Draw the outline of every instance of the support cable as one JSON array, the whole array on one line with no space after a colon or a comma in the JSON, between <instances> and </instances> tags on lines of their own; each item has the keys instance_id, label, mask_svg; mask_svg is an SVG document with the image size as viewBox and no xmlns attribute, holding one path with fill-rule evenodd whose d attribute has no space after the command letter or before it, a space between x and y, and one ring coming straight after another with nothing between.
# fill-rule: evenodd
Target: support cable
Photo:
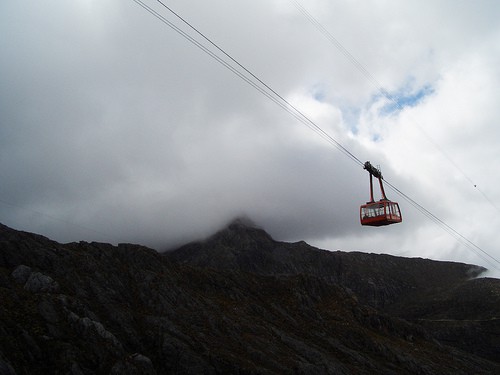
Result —
<instances>
[{"instance_id":1,"label":"support cable","mask_svg":"<svg viewBox=\"0 0 500 375\"><path fill-rule=\"evenodd\" d=\"M428 210L423 206L414 200L391 183L384 179L385 183L394 191L413 206L426 217L437 224L445 231L453 237L460 243L468 248L498 271L500 271L500 268L496 265L500 265L500 260L494 257L449 225L444 221Z\"/></svg>"},{"instance_id":2,"label":"support cable","mask_svg":"<svg viewBox=\"0 0 500 375\"><path fill-rule=\"evenodd\" d=\"M177 13L163 2L161 0L157 0L157 2L207 42L240 68L250 75L250 80L245 76L238 72L238 76L251 85L256 88L255 83L251 81L251 78L255 80L277 98L272 99L276 104L281 103L280 106L289 112L293 116L332 144L358 164L362 165L364 163L354 155L339 142L332 137L319 126L309 118L300 110L263 81L224 50ZM193 42L194 38L190 37L187 39L198 46L199 42ZM145 5L141 0L132 0L140 4ZM234 69L232 66L230 70ZM171 23L167 21L169 25ZM220 62L218 58L216 60ZM223 65L226 66L225 62ZM259 88L258 90L262 92Z\"/></svg>"},{"instance_id":3,"label":"support cable","mask_svg":"<svg viewBox=\"0 0 500 375\"><path fill-rule=\"evenodd\" d=\"M367 70L364 65L352 55L332 33L327 30L298 0L290 0L302 15L345 56L350 63L356 67L365 78L369 81L371 85L387 99L393 103L399 110L403 110L404 107L402 106L398 97L391 95L388 91L384 89L380 82ZM498 211L500 211L500 209L477 185L440 145L436 143L433 139L418 123L414 121L417 128L426 139L455 169L459 171L462 176L477 190L490 205Z\"/></svg>"},{"instance_id":4,"label":"support cable","mask_svg":"<svg viewBox=\"0 0 500 375\"><path fill-rule=\"evenodd\" d=\"M235 59L221 48L204 34L202 33L169 7L159 0L156 1L192 30L237 66L235 67L200 42L176 26L162 15L150 7L140 0L132 0L147 11L218 62L247 83L285 110L295 118L307 126L333 145L353 161L359 165L364 166L363 162L303 113ZM391 188L406 200L425 216L440 226L448 233L498 270L500 269L493 264L492 260L500 265L500 261L495 258L468 239L422 206L389 182L384 180ZM358 61L359 68L364 70L368 76L371 76ZM357 62L344 47L345 53ZM243 69L244 73L237 69Z\"/></svg>"}]
</instances>

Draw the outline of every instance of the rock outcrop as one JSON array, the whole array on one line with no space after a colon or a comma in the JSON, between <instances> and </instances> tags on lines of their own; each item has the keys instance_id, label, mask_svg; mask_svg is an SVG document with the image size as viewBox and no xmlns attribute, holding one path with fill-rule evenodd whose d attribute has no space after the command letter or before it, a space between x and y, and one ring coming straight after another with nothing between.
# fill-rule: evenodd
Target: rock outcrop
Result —
<instances>
[{"instance_id":1,"label":"rock outcrop","mask_svg":"<svg viewBox=\"0 0 500 375\"><path fill-rule=\"evenodd\" d=\"M495 279L469 280L482 271L479 267L461 264L356 253L327 252L312 248L305 243L287 244L274 241L265 231L237 222L202 243L194 243L168 254L160 254L143 246L128 244L78 243L60 244L39 235L16 231L0 224L0 374L200 374L293 374L297 373L334 374L485 374L500 373L498 346L485 350L488 343L499 342L494 330L481 350L473 350L474 343L481 338L482 328L467 330L460 343L454 341L464 320L491 319L498 315L499 285ZM476 289L482 291L479 298L489 300L483 303L481 315L470 306L480 303L473 298ZM433 308L432 301L440 301L440 308ZM447 319L456 324L439 325Z\"/></svg>"}]
</instances>

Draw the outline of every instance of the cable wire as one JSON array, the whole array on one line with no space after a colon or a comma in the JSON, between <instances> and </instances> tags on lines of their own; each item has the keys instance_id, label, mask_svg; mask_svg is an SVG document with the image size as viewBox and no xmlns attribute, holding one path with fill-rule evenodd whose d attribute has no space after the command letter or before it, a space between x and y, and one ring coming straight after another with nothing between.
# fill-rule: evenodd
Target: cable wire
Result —
<instances>
[{"instance_id":1,"label":"cable wire","mask_svg":"<svg viewBox=\"0 0 500 375\"><path fill-rule=\"evenodd\" d=\"M244 66L240 63L224 50L196 28L171 8L161 1L157 0L157 2L171 13L212 46L214 47L238 67L242 69L253 79L254 79L274 96L271 100L272 100L290 113L297 119L317 133L332 144L358 164L363 165L363 162L359 159L346 148L342 144L332 137L314 122L295 106ZM253 82L239 72L238 71L237 75L262 93L261 88L257 88L254 82ZM132 0L134 1L142 4L145 4L139 0ZM188 40L194 43L193 38L189 37ZM234 72L232 67L229 69ZM170 26L170 22L166 23ZM198 41L194 44L198 45ZM227 67L225 62L223 65ZM218 58L216 60L220 62ZM265 95L269 97L267 93Z\"/></svg>"},{"instance_id":2,"label":"cable wire","mask_svg":"<svg viewBox=\"0 0 500 375\"><path fill-rule=\"evenodd\" d=\"M355 66L377 91L381 93L384 97L390 101L400 110L404 108L397 96L391 95L388 91L384 89L380 82L367 70L365 66L350 53L334 35L330 32L297 0L290 0L302 15L346 57L349 62ZM483 191L479 189L477 185L440 145L436 143L433 139L417 122L413 121L417 128L430 144L458 171L483 197L492 207L499 211L500 209Z\"/></svg>"},{"instance_id":3,"label":"cable wire","mask_svg":"<svg viewBox=\"0 0 500 375\"><path fill-rule=\"evenodd\" d=\"M198 35L218 51L223 54L224 58L218 55L186 32L181 29L155 10L146 4L141 0L132 0L155 17L200 49L241 79L286 111L299 121L306 125L334 146L357 164L363 166L363 162L334 138L330 135L287 100L245 67L219 46L160 0L156 0L157 2ZM385 179L386 184L406 200L425 216L440 226L447 232L487 262L492 265L495 269L500 270L492 261L500 264L500 261L492 256L426 209ZM373 81L377 82L365 68L337 41L346 56L355 61L368 77L372 77ZM243 68L243 72L239 70Z\"/></svg>"},{"instance_id":4,"label":"cable wire","mask_svg":"<svg viewBox=\"0 0 500 375\"><path fill-rule=\"evenodd\" d=\"M500 265L500 261L471 241L469 239L453 228L444 221L421 205L384 178L385 183L393 190L413 206L426 217L438 225L446 232L456 239L461 244L468 248L498 271L500 271L500 269L496 264Z\"/></svg>"}]
</instances>

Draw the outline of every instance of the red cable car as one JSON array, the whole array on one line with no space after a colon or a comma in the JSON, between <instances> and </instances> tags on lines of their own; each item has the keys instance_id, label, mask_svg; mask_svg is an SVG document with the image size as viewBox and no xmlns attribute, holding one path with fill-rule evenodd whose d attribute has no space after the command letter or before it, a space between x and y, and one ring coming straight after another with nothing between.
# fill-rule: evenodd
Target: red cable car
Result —
<instances>
[{"instance_id":1,"label":"red cable car","mask_svg":"<svg viewBox=\"0 0 500 375\"><path fill-rule=\"evenodd\" d=\"M388 200L385 194L382 181L383 177L379 169L372 166L368 160L364 165L364 169L368 171L370 175L370 201L360 207L360 219L361 225L370 226L383 226L402 222L402 215L398 203ZM375 202L373 196L373 184L372 177L374 176L378 178L382 197L380 201Z\"/></svg>"}]
</instances>

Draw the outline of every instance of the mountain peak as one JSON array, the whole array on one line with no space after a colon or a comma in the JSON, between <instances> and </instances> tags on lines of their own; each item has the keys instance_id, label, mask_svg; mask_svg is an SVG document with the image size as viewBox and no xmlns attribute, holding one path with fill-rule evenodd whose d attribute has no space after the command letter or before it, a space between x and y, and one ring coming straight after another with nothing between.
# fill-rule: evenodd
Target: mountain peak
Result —
<instances>
[{"instance_id":1,"label":"mountain peak","mask_svg":"<svg viewBox=\"0 0 500 375\"><path fill-rule=\"evenodd\" d=\"M292 373L429 374L433 373L474 374L500 373L498 326L498 307L500 303L500 280L469 280L471 265L372 254L333 252L316 249L304 243L286 243L273 240L266 232L245 220L234 220L225 228L206 240L186 246L164 256L138 245L114 245L85 242L60 244L40 236L12 230L0 225L0 333L0 368L10 373L84 373L88 374L153 373Z\"/></svg>"},{"instance_id":2,"label":"mountain peak","mask_svg":"<svg viewBox=\"0 0 500 375\"><path fill-rule=\"evenodd\" d=\"M270 242L275 243L274 239L263 229L255 224L251 219L239 217L233 220L223 229L219 231L205 241L208 242L213 241L218 242L222 241L226 245L234 247L242 248L261 246L259 247L265 246Z\"/></svg>"},{"instance_id":3,"label":"mountain peak","mask_svg":"<svg viewBox=\"0 0 500 375\"><path fill-rule=\"evenodd\" d=\"M234 228L251 228L255 229L257 228L261 229L261 228L257 226L255 222L248 217L242 216L241 217L237 217L232 220L227 226L227 228L233 227Z\"/></svg>"},{"instance_id":4,"label":"mountain peak","mask_svg":"<svg viewBox=\"0 0 500 375\"><path fill-rule=\"evenodd\" d=\"M266 252L271 252L276 246L276 241L264 230L260 228L248 218L236 218L225 227L211 236L204 240L190 243L181 247L176 250L163 253L168 257L178 262L219 269L246 270L249 268L255 272L260 262Z\"/></svg>"},{"instance_id":5,"label":"mountain peak","mask_svg":"<svg viewBox=\"0 0 500 375\"><path fill-rule=\"evenodd\" d=\"M418 258L406 258L382 254L370 254L358 252L327 251L316 248L304 242L291 243L276 241L265 231L246 219L235 219L226 227L205 240L188 244L164 255L177 262L198 267L215 269L221 271L239 271L267 276L286 275L308 275L326 280L332 284L341 285L355 291L362 302L377 308L391 304L416 290L421 290L460 283L477 276L486 270L482 267L454 262L441 262ZM420 276L426 274L425 279Z\"/></svg>"}]
</instances>

